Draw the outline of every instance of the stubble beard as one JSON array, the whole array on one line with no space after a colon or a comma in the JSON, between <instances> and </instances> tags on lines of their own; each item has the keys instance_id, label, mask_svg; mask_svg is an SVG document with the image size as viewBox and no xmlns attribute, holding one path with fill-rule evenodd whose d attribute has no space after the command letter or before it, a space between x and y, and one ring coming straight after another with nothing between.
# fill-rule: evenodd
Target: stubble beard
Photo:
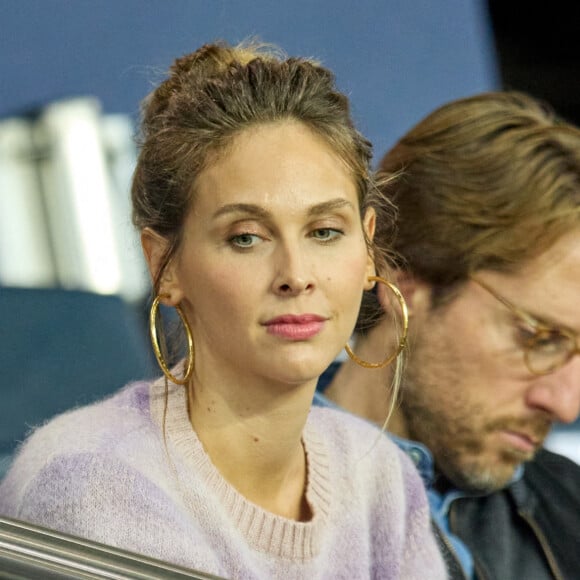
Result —
<instances>
[{"instance_id":1,"label":"stubble beard","mask_svg":"<svg viewBox=\"0 0 580 580\"><path fill-rule=\"evenodd\" d=\"M437 374L436 384L419 369L429 368L416 360L409 363L401 403L401 411L404 417L410 438L427 446L435 460L436 470L457 488L473 493L488 493L501 489L510 483L518 466L522 463L531 459L535 453L528 453L511 448L502 449L495 457L486 454L486 443L490 434L504 429L516 431L521 429L534 435L537 440L544 441L551 424L548 418L542 414L526 420L503 416L486 423L482 420L483 410L463 399L459 393L449 401L436 397L442 390L461 385L460 377L454 372Z\"/></svg>"}]
</instances>

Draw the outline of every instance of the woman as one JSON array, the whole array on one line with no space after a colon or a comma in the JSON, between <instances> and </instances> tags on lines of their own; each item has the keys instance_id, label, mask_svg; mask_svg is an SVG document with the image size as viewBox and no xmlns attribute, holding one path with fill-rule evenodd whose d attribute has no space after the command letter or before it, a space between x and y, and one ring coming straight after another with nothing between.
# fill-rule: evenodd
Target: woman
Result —
<instances>
[{"instance_id":1,"label":"woman","mask_svg":"<svg viewBox=\"0 0 580 580\"><path fill-rule=\"evenodd\" d=\"M331 73L315 63L300 59L283 60L254 46L233 48L216 43L175 61L170 76L144 102L143 141L132 189L134 216L153 281L152 337L165 377L153 383L133 383L106 401L60 416L31 436L1 488L0 508L7 514L182 565L233 578L443 578L444 568L429 529L427 501L421 483L410 462L369 425L332 409L310 409L317 378L345 344L355 324L363 290L372 288L374 211L365 204L371 181L369 174L370 146L352 126L346 98L335 90ZM189 340L188 357L170 369L157 335L158 303L177 308Z\"/></svg>"}]
</instances>

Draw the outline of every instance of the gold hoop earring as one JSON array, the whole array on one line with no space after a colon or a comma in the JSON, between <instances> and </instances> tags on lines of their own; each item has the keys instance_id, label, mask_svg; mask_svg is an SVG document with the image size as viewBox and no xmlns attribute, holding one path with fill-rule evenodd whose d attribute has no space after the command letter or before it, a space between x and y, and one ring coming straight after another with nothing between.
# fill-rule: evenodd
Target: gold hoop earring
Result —
<instances>
[{"instance_id":1,"label":"gold hoop earring","mask_svg":"<svg viewBox=\"0 0 580 580\"><path fill-rule=\"evenodd\" d=\"M184 385L188 382L194 369L195 357L195 352L192 333L189 325L182 310L179 306L174 306L180 318L186 332L188 347L188 359L186 369L183 378L179 379L172 374L164 358L159 345L157 330L156 325L158 309L162 295L158 295L154 300L151 307L149 320L150 332L150 336L155 356L160 367L166 377L175 384Z\"/></svg>"},{"instance_id":2,"label":"gold hoop earring","mask_svg":"<svg viewBox=\"0 0 580 580\"><path fill-rule=\"evenodd\" d=\"M408 321L409 317L407 305L405 300L399 289L393 284L381 277L377 276L370 276L367 280L378 282L388 287L393 293L397 299L400 305L403 318L403 325L402 334L397 347L395 351L380 362L374 363L363 360L354 353L348 343L345 347L347 354L354 362L362 367L367 368L376 369L383 368L390 364L402 351L406 347L408 328Z\"/></svg>"}]
</instances>

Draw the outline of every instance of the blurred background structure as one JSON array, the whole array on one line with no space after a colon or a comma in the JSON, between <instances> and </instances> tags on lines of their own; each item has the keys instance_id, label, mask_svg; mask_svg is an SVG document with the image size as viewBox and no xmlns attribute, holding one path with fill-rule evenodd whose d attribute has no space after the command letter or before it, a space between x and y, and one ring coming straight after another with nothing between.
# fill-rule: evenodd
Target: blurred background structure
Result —
<instances>
[{"instance_id":1,"label":"blurred background structure","mask_svg":"<svg viewBox=\"0 0 580 580\"><path fill-rule=\"evenodd\" d=\"M487 0L498 60L497 63L503 88L522 90L547 101L568 121L580 126L580 3L566 0L555 0L546 5L521 1Z\"/></svg>"},{"instance_id":2,"label":"blurred background structure","mask_svg":"<svg viewBox=\"0 0 580 580\"><path fill-rule=\"evenodd\" d=\"M536 15L528 4L495 0L449 0L445 2L392 0L295 0L291 2L212 0L100 0L0 0L0 367L2 372L0 417L0 473L3 453L7 463L17 441L23 438L27 428L60 411L110 393L129 380L150 376L154 371L145 332L149 285L136 234L131 226L128 190L136 153L133 139L141 100L162 77L174 58L218 38L233 43L252 37L278 45L289 54L315 57L335 72L339 87L350 96L357 125L374 144L376 160L425 113L449 100L502 87L525 90L548 101L571 121L578 122L580 87L577 16L565 13L567 3L555 1ZM522 9L534 24L525 24Z\"/></svg>"}]
</instances>

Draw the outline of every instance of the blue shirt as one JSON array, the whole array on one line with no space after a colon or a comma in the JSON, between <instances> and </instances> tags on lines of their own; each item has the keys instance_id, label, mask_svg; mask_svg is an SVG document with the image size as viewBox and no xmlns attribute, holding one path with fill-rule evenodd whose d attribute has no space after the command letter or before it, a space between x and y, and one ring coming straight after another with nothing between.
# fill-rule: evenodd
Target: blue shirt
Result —
<instances>
[{"instance_id":1,"label":"blue shirt","mask_svg":"<svg viewBox=\"0 0 580 580\"><path fill-rule=\"evenodd\" d=\"M466 578L474 579L474 565L472 556L466 545L456 536L451 532L449 524L449 510L453 501L461 497L465 497L471 494L455 489L451 489L442 494L433 488L435 478L434 465L431 453L425 446L417 442L407 440L388 434L391 438L413 461L422 478L426 488L432 518L450 543L465 573Z\"/></svg>"}]
</instances>

